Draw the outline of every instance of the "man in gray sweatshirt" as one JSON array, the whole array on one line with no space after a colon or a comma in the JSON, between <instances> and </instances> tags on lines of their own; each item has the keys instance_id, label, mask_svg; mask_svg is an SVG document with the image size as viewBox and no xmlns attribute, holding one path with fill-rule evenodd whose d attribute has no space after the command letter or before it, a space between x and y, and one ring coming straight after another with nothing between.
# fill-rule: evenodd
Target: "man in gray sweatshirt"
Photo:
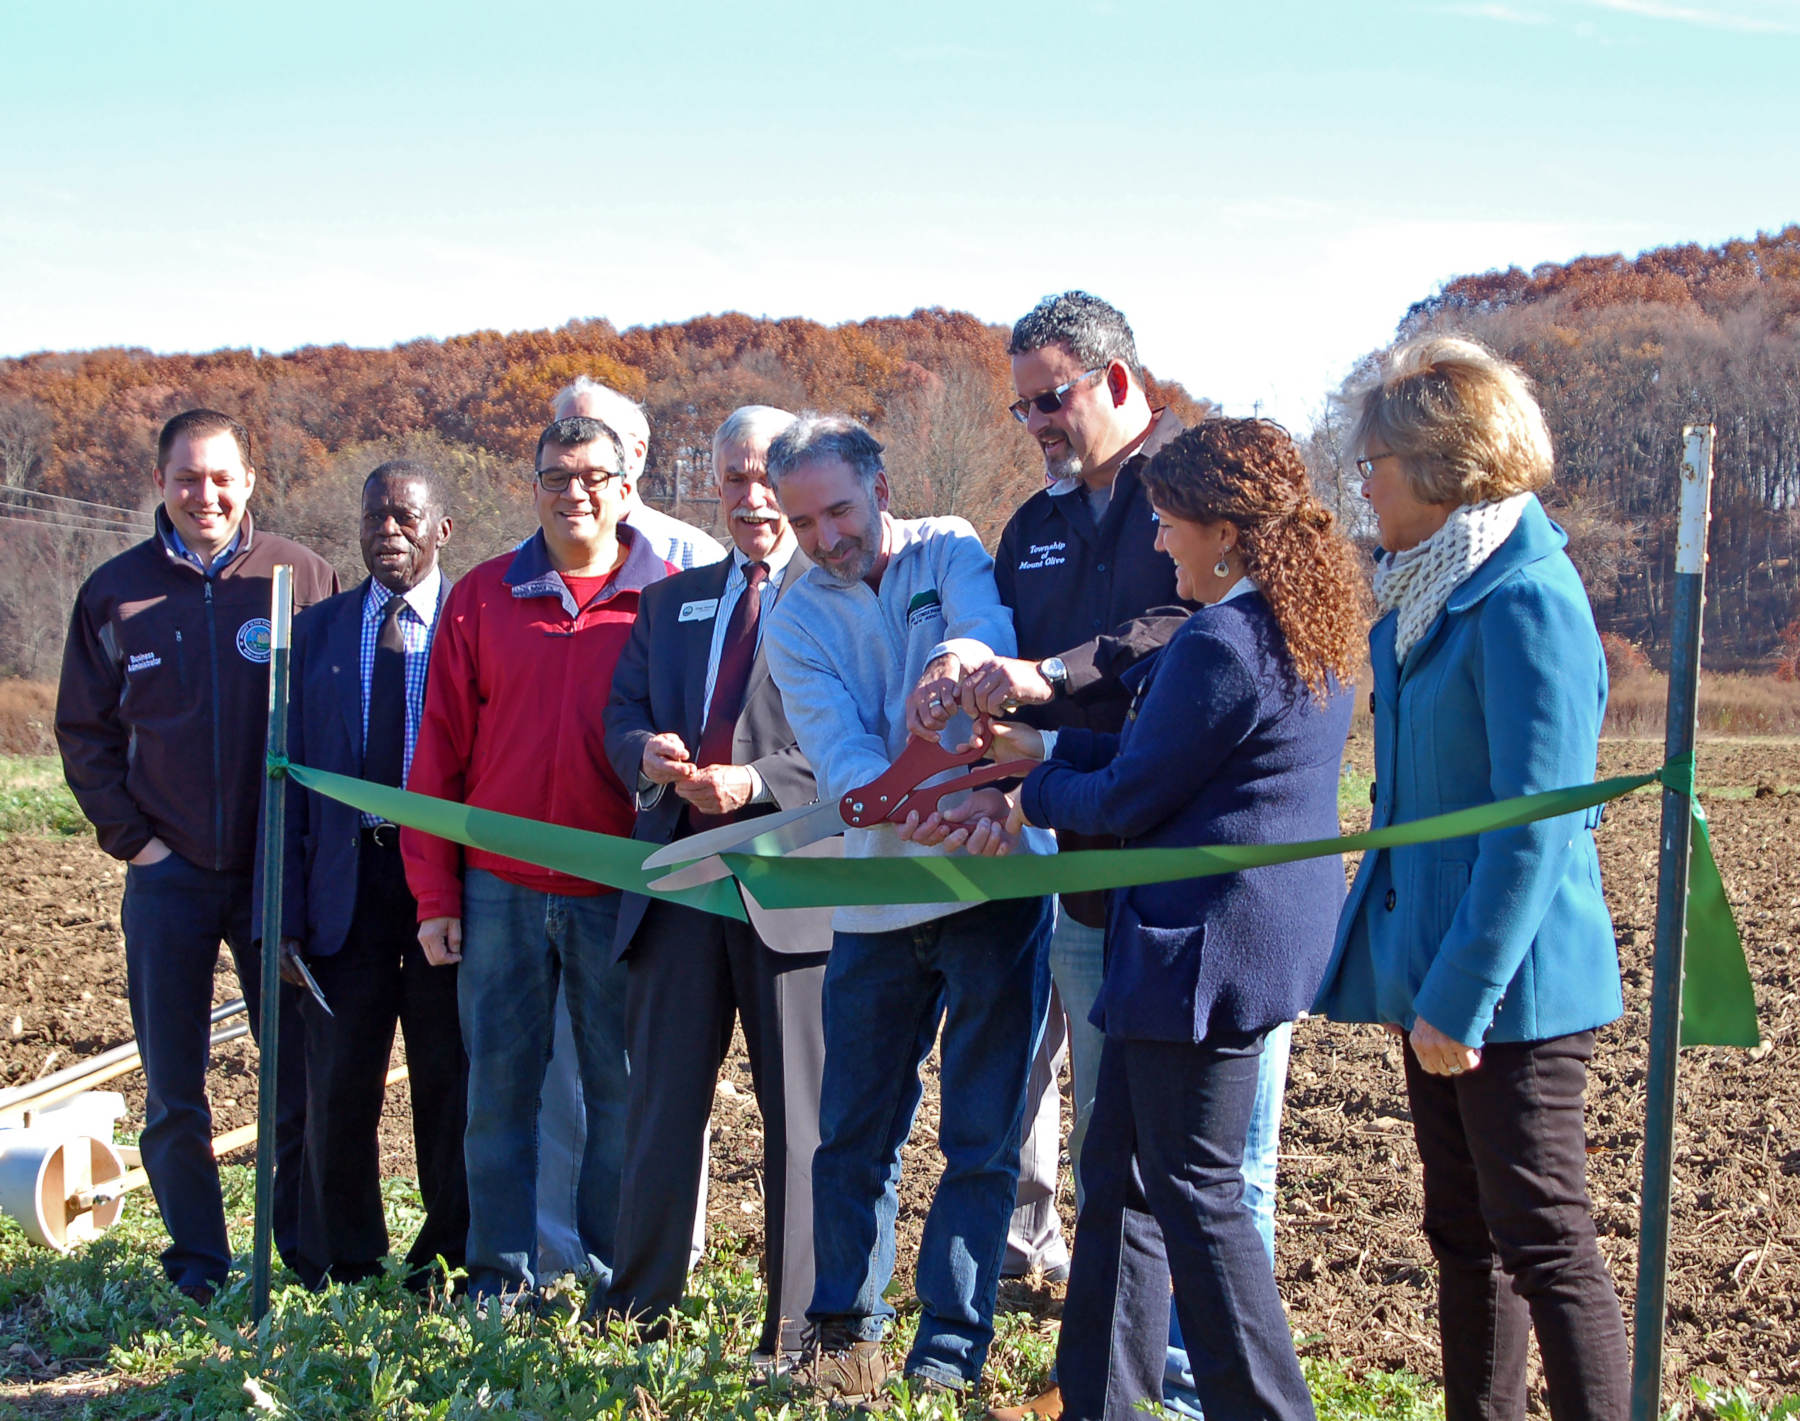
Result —
<instances>
[{"instance_id":1,"label":"man in gray sweatshirt","mask_svg":"<svg viewBox=\"0 0 1800 1421\"><path fill-rule=\"evenodd\" d=\"M883 1298L892 1273L900 1154L922 1094L918 1069L942 1029L940 1145L946 1164L924 1226L915 1279L922 1316L904 1372L917 1383L960 1389L978 1380L992 1336L992 1316L1016 1183L1025 1087L1048 995L1049 900L838 908L824 988L825 1055L819 1145L813 1160L815 1283L802 1381L829 1396L856 1402L878 1392L889 1373L879 1342L893 1311ZM897 519L890 516L880 443L849 417L806 415L778 437L768 452L767 473L812 569L776 606L765 627L767 657L800 747L814 768L821 798L829 801L880 776L907 744L906 700L926 676L960 678L960 667L1016 654L1012 620L995 587L992 562L969 523L957 518ZM846 857L941 853L883 826L846 832Z\"/></svg>"}]
</instances>

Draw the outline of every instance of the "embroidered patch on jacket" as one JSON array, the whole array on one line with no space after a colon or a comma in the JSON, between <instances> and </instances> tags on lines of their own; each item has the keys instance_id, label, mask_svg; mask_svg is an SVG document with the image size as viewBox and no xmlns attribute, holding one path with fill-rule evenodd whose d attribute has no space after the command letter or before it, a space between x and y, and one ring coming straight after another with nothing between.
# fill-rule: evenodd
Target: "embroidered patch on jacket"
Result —
<instances>
[{"instance_id":1,"label":"embroidered patch on jacket","mask_svg":"<svg viewBox=\"0 0 1800 1421\"><path fill-rule=\"evenodd\" d=\"M1052 542L1030 545L1026 557L1020 560L1017 566L1018 571L1034 571L1066 564L1066 541L1059 540Z\"/></svg>"},{"instance_id":2,"label":"embroidered patch on jacket","mask_svg":"<svg viewBox=\"0 0 1800 1421\"><path fill-rule=\"evenodd\" d=\"M127 667L128 674L133 674L162 665L160 655L154 652L131 653L128 660Z\"/></svg>"},{"instance_id":3,"label":"embroidered patch on jacket","mask_svg":"<svg viewBox=\"0 0 1800 1421\"><path fill-rule=\"evenodd\" d=\"M928 588L914 595L910 601L907 611L907 622L910 627L917 627L926 624L933 616L941 616L941 601L938 591L934 588Z\"/></svg>"},{"instance_id":4,"label":"embroidered patch on jacket","mask_svg":"<svg viewBox=\"0 0 1800 1421\"><path fill-rule=\"evenodd\" d=\"M253 663L264 664L270 660L271 653L272 631L270 621L266 618L254 618L241 625L236 634L236 648L242 656Z\"/></svg>"}]
</instances>

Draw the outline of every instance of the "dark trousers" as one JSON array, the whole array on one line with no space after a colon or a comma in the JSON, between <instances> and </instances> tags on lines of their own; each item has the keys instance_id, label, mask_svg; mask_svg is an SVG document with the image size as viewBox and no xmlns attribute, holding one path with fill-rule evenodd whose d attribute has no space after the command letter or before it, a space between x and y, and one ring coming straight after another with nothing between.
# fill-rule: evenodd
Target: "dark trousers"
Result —
<instances>
[{"instance_id":1,"label":"dark trousers","mask_svg":"<svg viewBox=\"0 0 1800 1421\"><path fill-rule=\"evenodd\" d=\"M142 1159L171 1242L161 1257L166 1274L176 1285L223 1284L231 1267L218 1169L212 1150L212 1119L206 1093L214 977L221 940L228 944L246 1001L253 1033L260 1037L260 961L252 941L252 879L248 873L219 872L197 867L174 853L155 865L128 867L121 916L125 942L131 1017L142 1055L147 1089L146 1118L140 1141ZM284 1261L297 1265L305 1100L303 1028L294 988L282 987L277 1096L273 1235Z\"/></svg>"},{"instance_id":2,"label":"dark trousers","mask_svg":"<svg viewBox=\"0 0 1800 1421\"><path fill-rule=\"evenodd\" d=\"M631 1070L627 1088L626 1144L613 1281L606 1301L610 1311L651 1318L673 1310L685 1290L705 1135L720 1067L728 1054L735 1015L743 1025L763 1131L764 1265L769 1299L758 1350L774 1353L779 1344L790 1226L787 1180L788 1116L784 1039L788 1032L823 1034L818 1020L789 1020L783 1010L783 980L801 972L823 976L827 954L780 954L765 946L750 926L661 901L650 903L627 958L626 1027Z\"/></svg>"},{"instance_id":3,"label":"dark trousers","mask_svg":"<svg viewBox=\"0 0 1800 1421\"><path fill-rule=\"evenodd\" d=\"M301 1247L310 1268L307 1282L353 1281L379 1273L389 1242L381 1200L378 1134L396 1022L405 1032L415 1151L425 1219L406 1259L415 1284L428 1283L440 1255L452 1268L462 1268L468 1232L468 1195L463 1155L467 1070L458 1017L456 966L432 967L417 944L416 903L405 882L395 830L362 831L353 923L339 952L306 960L332 1010L330 1014L304 993L307 1086L306 1187L301 1204Z\"/></svg>"},{"instance_id":4,"label":"dark trousers","mask_svg":"<svg viewBox=\"0 0 1800 1421\"><path fill-rule=\"evenodd\" d=\"M1262 1043L1260 1036L1194 1044L1108 1038L1102 1050L1093 1113L1081 1158L1086 1198L1080 1214L1057 1357L1057 1372L1070 1421L1120 1421L1137 1416L1140 1401L1162 1401L1171 1284L1198 1395L1209 1418L1310 1418L1314 1415L1266 1250L1243 1198L1242 1155L1256 1096Z\"/></svg>"},{"instance_id":5,"label":"dark trousers","mask_svg":"<svg viewBox=\"0 0 1800 1421\"><path fill-rule=\"evenodd\" d=\"M1440 1272L1439 1316L1448 1421L1482 1418L1519 1421L1526 1411L1526 1355L1529 1332L1535 1330L1543 1363L1549 1409L1554 1418L1624 1418L1629 1410L1629 1364L1619 1302L1597 1246L1586 1183L1585 1084L1595 1034L1590 1031L1543 1041L1487 1045L1479 1068L1455 1077L1426 1074L1408 1046L1404 1059L1415 1134L1424 1169L1425 1229Z\"/></svg>"}]
</instances>

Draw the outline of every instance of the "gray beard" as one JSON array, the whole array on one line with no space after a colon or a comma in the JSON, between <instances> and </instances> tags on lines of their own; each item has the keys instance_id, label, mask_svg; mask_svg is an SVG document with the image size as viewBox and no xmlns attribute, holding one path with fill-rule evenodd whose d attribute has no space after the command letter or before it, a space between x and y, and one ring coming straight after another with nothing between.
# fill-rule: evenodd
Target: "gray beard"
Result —
<instances>
[{"instance_id":1,"label":"gray beard","mask_svg":"<svg viewBox=\"0 0 1800 1421\"><path fill-rule=\"evenodd\" d=\"M1052 461L1047 459L1045 464L1047 481L1052 482L1067 479L1080 480L1084 471L1084 463L1080 455L1072 453L1060 460Z\"/></svg>"},{"instance_id":2,"label":"gray beard","mask_svg":"<svg viewBox=\"0 0 1800 1421\"><path fill-rule=\"evenodd\" d=\"M859 551L859 555L848 576L841 574L833 567L820 560L816 564L828 578L839 585L847 587L854 586L865 578L874 565L877 555L864 546Z\"/></svg>"}]
</instances>

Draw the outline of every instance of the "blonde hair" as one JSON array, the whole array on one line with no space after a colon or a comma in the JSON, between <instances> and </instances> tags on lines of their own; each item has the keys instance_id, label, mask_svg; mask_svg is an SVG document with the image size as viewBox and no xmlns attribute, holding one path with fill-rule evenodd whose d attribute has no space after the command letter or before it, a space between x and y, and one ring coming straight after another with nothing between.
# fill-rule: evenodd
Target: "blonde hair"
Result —
<instances>
[{"instance_id":1,"label":"blonde hair","mask_svg":"<svg viewBox=\"0 0 1800 1421\"><path fill-rule=\"evenodd\" d=\"M1552 481L1554 456L1545 420L1520 368L1470 338L1436 334L1401 343L1384 356L1378 378L1363 390L1352 444L1366 454L1374 441L1398 457L1415 498L1430 504L1475 504L1543 488Z\"/></svg>"}]
</instances>

